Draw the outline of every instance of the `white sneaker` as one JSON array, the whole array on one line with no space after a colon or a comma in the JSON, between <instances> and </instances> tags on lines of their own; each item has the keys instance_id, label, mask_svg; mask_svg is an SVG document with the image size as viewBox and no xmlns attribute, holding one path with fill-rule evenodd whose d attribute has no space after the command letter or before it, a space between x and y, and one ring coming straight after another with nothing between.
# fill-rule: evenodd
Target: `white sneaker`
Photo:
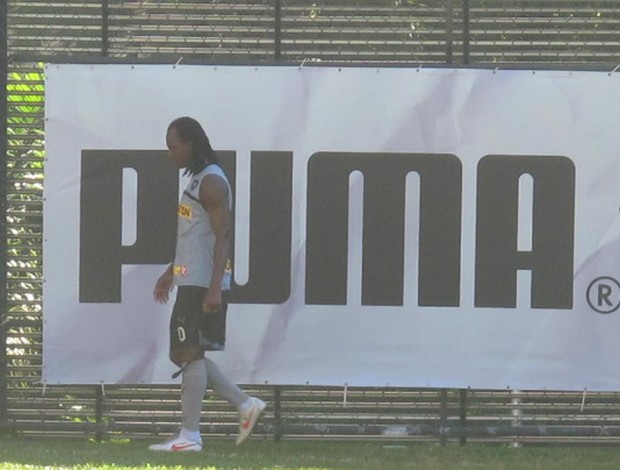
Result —
<instances>
[{"instance_id":1,"label":"white sneaker","mask_svg":"<svg viewBox=\"0 0 620 470\"><path fill-rule=\"evenodd\" d=\"M266 406L265 402L255 397L249 398L252 402L248 411L240 414L239 434L236 440L236 445L242 444L250 435L256 423Z\"/></svg>"},{"instance_id":2,"label":"white sneaker","mask_svg":"<svg viewBox=\"0 0 620 470\"><path fill-rule=\"evenodd\" d=\"M202 442L201 438L196 441L183 438L177 433L163 443L150 445L148 449L153 451L176 452L185 452L192 451L196 452L202 450Z\"/></svg>"}]
</instances>

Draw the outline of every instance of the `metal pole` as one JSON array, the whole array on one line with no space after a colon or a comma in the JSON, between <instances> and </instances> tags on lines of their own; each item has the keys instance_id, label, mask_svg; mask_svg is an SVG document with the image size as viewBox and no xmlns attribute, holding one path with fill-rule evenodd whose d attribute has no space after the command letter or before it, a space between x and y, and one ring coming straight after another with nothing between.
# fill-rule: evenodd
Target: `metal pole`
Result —
<instances>
[{"instance_id":1,"label":"metal pole","mask_svg":"<svg viewBox=\"0 0 620 470\"><path fill-rule=\"evenodd\" d=\"M109 44L109 0L102 0L102 56L106 58L109 54L108 52Z\"/></svg>"},{"instance_id":2,"label":"metal pole","mask_svg":"<svg viewBox=\"0 0 620 470\"><path fill-rule=\"evenodd\" d=\"M463 429L465 429L467 425L467 392L464 388L459 391L460 403L460 424ZM464 433L459 439L460 446L464 446L466 443L466 436Z\"/></svg>"},{"instance_id":3,"label":"metal pole","mask_svg":"<svg viewBox=\"0 0 620 470\"><path fill-rule=\"evenodd\" d=\"M276 442L280 441L283 434L281 416L281 386L277 385L274 388L274 438Z\"/></svg>"},{"instance_id":4,"label":"metal pole","mask_svg":"<svg viewBox=\"0 0 620 470\"><path fill-rule=\"evenodd\" d=\"M470 64L470 4L469 0L463 0L463 64Z\"/></svg>"},{"instance_id":5,"label":"metal pole","mask_svg":"<svg viewBox=\"0 0 620 470\"><path fill-rule=\"evenodd\" d=\"M96 441L101 442L104 436L103 425L103 399L104 395L102 386L96 386L96 404L95 408L96 430Z\"/></svg>"},{"instance_id":6,"label":"metal pole","mask_svg":"<svg viewBox=\"0 0 620 470\"><path fill-rule=\"evenodd\" d=\"M281 58L281 10L282 4L281 0L275 0L275 15L274 38L274 59L277 63Z\"/></svg>"},{"instance_id":7,"label":"metal pole","mask_svg":"<svg viewBox=\"0 0 620 470\"><path fill-rule=\"evenodd\" d=\"M7 280L6 268L7 264L7 242L6 237L7 229L6 225L7 207L6 201L7 193L7 137L8 133L7 108L7 86L8 66L7 43L7 0L0 0L0 53L3 57L0 57L1 68L0 73L0 120L3 124L4 130L0 138L0 154L2 162L0 168L0 234L0 291L0 435L5 428L4 424L8 422L7 393L8 389L7 378L8 373L7 354L7 288L6 284Z\"/></svg>"},{"instance_id":8,"label":"metal pole","mask_svg":"<svg viewBox=\"0 0 620 470\"><path fill-rule=\"evenodd\" d=\"M453 62L453 0L446 0L446 33L447 37L446 44L446 64L452 64Z\"/></svg>"},{"instance_id":9,"label":"metal pole","mask_svg":"<svg viewBox=\"0 0 620 470\"><path fill-rule=\"evenodd\" d=\"M440 445L445 446L447 442L446 434L444 431L447 427L448 414L447 391L446 389L441 389L440 394Z\"/></svg>"}]
</instances>

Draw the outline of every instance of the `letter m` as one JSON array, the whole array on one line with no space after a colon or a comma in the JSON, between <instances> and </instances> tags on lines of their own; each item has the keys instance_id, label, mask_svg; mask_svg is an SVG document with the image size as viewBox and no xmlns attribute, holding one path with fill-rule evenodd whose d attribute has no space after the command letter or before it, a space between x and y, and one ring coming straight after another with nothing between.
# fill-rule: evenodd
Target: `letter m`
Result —
<instances>
[{"instance_id":1,"label":"letter m","mask_svg":"<svg viewBox=\"0 0 620 470\"><path fill-rule=\"evenodd\" d=\"M359 171L364 174L362 280L362 305L403 305L406 175L414 171L420 175L418 303L425 306L455 306L459 305L460 285L461 186L461 162L456 156L447 154L345 153L320 152L313 155L308 162L306 273L306 304L345 305L347 296L349 181L350 172Z\"/></svg>"}]
</instances>

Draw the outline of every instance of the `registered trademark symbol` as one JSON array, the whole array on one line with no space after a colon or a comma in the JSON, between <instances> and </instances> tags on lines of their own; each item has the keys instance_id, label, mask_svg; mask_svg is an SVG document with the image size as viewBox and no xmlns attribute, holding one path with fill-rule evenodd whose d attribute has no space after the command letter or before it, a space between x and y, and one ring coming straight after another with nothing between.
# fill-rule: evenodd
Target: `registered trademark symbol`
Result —
<instances>
[{"instance_id":1,"label":"registered trademark symbol","mask_svg":"<svg viewBox=\"0 0 620 470\"><path fill-rule=\"evenodd\" d=\"M613 312L620 308L620 283L614 278L606 276L602 276L593 280L588 287L586 295L587 301L590 307L596 312L604 314L608 314Z\"/></svg>"}]
</instances>

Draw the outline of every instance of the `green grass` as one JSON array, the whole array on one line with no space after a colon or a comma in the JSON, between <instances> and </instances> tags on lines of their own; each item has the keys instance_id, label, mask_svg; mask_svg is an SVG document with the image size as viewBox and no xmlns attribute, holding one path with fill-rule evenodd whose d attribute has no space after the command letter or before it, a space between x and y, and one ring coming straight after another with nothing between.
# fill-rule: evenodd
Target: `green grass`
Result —
<instances>
[{"instance_id":1,"label":"green grass","mask_svg":"<svg viewBox=\"0 0 620 470\"><path fill-rule=\"evenodd\" d=\"M485 470L532 469L549 470L620 469L620 447L593 447L557 446L512 448L505 445L485 445L469 444L463 447L452 444L445 447L433 444L409 444L389 445L378 443L295 441L276 442L265 440L255 439L238 448L230 440L214 440L207 442L202 453L171 454L150 452L146 448L152 441L135 441L124 443L93 443L86 440L5 438L0 440L0 470L94 469L107 470L150 469L154 470L215 469L245 470L254 469L282 470L303 469L329 470L450 469Z\"/></svg>"}]
</instances>

